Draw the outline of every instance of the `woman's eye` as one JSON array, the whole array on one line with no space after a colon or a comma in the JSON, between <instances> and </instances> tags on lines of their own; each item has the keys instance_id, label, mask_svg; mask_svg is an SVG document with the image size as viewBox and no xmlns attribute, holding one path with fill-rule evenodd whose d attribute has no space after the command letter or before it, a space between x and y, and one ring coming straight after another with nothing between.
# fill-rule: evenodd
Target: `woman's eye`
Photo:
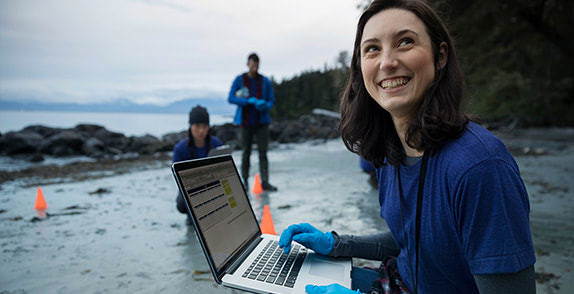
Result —
<instances>
[{"instance_id":1,"label":"woman's eye","mask_svg":"<svg viewBox=\"0 0 574 294\"><path fill-rule=\"evenodd\" d=\"M399 47L408 45L413 43L413 40L409 38L404 38L399 41Z\"/></svg>"},{"instance_id":2,"label":"woman's eye","mask_svg":"<svg viewBox=\"0 0 574 294\"><path fill-rule=\"evenodd\" d=\"M365 48L365 53L369 53L373 52L378 51L379 48L376 46L369 46Z\"/></svg>"}]
</instances>

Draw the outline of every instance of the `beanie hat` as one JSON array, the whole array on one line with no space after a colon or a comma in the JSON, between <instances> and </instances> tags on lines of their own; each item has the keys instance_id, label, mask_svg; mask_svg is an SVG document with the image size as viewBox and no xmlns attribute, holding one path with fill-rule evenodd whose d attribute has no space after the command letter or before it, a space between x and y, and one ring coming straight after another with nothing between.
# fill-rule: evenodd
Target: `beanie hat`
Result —
<instances>
[{"instance_id":1,"label":"beanie hat","mask_svg":"<svg viewBox=\"0 0 574 294\"><path fill-rule=\"evenodd\" d=\"M189 123L190 125L200 123L209 125L209 115L206 108L198 105L192 109L189 114Z\"/></svg>"}]
</instances>

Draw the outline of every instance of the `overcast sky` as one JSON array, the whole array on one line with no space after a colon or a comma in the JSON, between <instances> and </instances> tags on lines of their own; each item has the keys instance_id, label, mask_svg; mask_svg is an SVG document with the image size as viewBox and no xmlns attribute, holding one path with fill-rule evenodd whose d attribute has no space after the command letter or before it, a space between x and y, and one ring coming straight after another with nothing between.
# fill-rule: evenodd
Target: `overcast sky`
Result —
<instances>
[{"instance_id":1,"label":"overcast sky","mask_svg":"<svg viewBox=\"0 0 574 294\"><path fill-rule=\"evenodd\" d=\"M257 52L261 58L260 72L279 81L309 69L322 69L325 63L333 66L339 51L351 51L356 25L360 12L356 7L358 0L37 0L0 0L0 100L18 100L89 103L125 98L138 103L165 104L186 98L225 97L233 79L237 74L246 71L246 57L251 52Z\"/></svg>"}]
</instances>

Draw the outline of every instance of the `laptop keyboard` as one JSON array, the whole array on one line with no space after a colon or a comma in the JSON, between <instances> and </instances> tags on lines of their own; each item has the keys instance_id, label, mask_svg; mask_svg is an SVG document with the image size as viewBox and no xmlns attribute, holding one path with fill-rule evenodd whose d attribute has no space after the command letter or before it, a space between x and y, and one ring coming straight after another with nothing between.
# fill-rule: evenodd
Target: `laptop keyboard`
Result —
<instances>
[{"instance_id":1,"label":"laptop keyboard","mask_svg":"<svg viewBox=\"0 0 574 294\"><path fill-rule=\"evenodd\" d=\"M262 251L243 274L241 277L282 286L293 288L299 272L308 251L303 247L294 243L289 254L285 254L282 248L279 248L278 241L269 240Z\"/></svg>"}]
</instances>

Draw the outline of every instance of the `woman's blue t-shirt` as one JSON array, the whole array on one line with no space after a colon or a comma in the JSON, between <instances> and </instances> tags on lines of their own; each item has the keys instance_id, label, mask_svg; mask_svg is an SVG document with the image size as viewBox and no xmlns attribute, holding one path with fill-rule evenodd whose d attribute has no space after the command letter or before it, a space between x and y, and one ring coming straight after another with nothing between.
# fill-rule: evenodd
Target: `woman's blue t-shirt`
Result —
<instances>
[{"instance_id":1,"label":"woman's blue t-shirt","mask_svg":"<svg viewBox=\"0 0 574 294\"><path fill-rule=\"evenodd\" d=\"M501 141L485 129L474 123L469 123L464 134L459 138L448 143L429 158L424 188L421 221L418 277L419 293L479 293L472 275L516 272L534 264L535 258L529 224L529 203L528 196L517 165L510 153ZM415 214L420 161L413 166L401 166L401 181L404 200L403 207L405 235L403 231L399 201L397 171L393 166L388 165L378 169L380 213L389 226L401 251L398 258L399 273L409 288L414 289L408 260L415 271Z\"/></svg>"}]
</instances>

